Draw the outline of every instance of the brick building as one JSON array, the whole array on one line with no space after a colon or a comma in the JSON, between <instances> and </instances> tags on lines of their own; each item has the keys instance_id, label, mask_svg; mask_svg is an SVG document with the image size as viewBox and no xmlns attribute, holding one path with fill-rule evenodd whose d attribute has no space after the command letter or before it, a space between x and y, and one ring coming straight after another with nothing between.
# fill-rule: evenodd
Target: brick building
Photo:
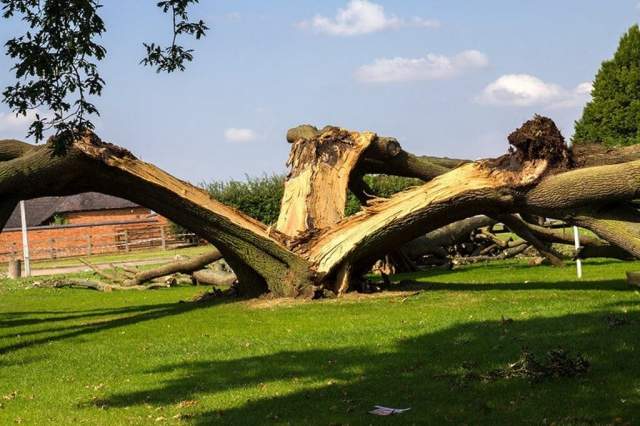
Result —
<instances>
[{"instance_id":1,"label":"brick building","mask_svg":"<svg viewBox=\"0 0 640 426\"><path fill-rule=\"evenodd\" d=\"M157 246L165 246L170 233L167 219L147 209L124 199L97 193L84 193L78 195L63 197L45 197L26 201L25 206L31 259L54 258L124 251ZM0 234L0 262L22 257L22 245L20 211L16 208Z\"/></svg>"}]
</instances>

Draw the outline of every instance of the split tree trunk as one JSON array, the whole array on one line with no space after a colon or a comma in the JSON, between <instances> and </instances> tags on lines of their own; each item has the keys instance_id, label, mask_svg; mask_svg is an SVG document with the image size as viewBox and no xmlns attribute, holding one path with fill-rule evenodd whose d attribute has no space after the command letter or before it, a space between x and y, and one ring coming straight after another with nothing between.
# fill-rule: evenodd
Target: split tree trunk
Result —
<instances>
[{"instance_id":1,"label":"split tree trunk","mask_svg":"<svg viewBox=\"0 0 640 426\"><path fill-rule=\"evenodd\" d=\"M87 191L95 191L122 197L150 208L193 231L216 246L238 276L240 293L249 296L269 292L275 296L309 297L326 288L348 287L351 277L391 250L429 231L475 215L530 214L560 219L592 229L599 237L639 257L637 210L628 202L636 198L640 190L640 160L632 150L606 156L592 152L579 156L569 151L551 120L537 117L509 137L513 148L511 153L497 159L474 162L425 160L402 151L394 140L381 138L371 133L348 132L331 128L311 135L313 150L294 142L291 164L294 170L288 183L288 198L284 200L283 218L276 231L211 198L206 192L174 177L152 165L139 160L126 150L103 142L94 135L88 134L74 142L65 155L54 155L50 144L35 147L15 141L0 141L0 212L7 212L18 200L50 195L65 195ZM337 202L321 205L329 200L344 200L350 176L360 176L372 170L371 163L394 174L420 176L430 181L385 200L375 199L356 215L343 219ZM321 182L331 186L330 192Z\"/></svg>"}]
</instances>

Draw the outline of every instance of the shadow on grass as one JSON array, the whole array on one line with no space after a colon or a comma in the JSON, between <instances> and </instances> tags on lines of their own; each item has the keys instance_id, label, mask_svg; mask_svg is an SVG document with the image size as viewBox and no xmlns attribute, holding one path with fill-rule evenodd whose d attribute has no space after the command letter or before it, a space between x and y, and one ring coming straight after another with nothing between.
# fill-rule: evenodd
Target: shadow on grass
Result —
<instances>
[{"instance_id":1,"label":"shadow on grass","mask_svg":"<svg viewBox=\"0 0 640 426\"><path fill-rule=\"evenodd\" d=\"M0 328L27 326L43 323L47 324L85 318L89 318L106 315L114 315L134 313L158 309L163 309L173 304L162 305L154 304L152 305L140 305L117 308L107 308L76 311L69 310L53 311L33 311L13 312L0 314ZM46 315L46 317L34 318L32 316L41 316Z\"/></svg>"},{"instance_id":2,"label":"shadow on grass","mask_svg":"<svg viewBox=\"0 0 640 426\"><path fill-rule=\"evenodd\" d=\"M178 315L196 309L202 309L225 303L234 303L243 299L224 298L212 303L203 304L185 303L170 303L141 305L113 308L97 308L85 310L65 310L55 311L49 310L0 313L0 328L7 329L11 327L34 326L40 324L53 324L53 326L1 335L4 339L42 335L43 337L0 346L0 356L21 349L120 327L174 315ZM622 280L604 280L579 282L572 281L521 283L498 283L484 284L457 282L444 283L440 282L416 281L406 282L400 285L393 285L387 290L402 291L460 291L464 292L518 290L556 290L579 291L590 290L629 291L628 285ZM95 322L75 324L65 326L55 325L55 323L83 319L90 320L95 317ZM105 320L104 316L121 316ZM398 280L404 276L398 275Z\"/></svg>"},{"instance_id":3,"label":"shadow on grass","mask_svg":"<svg viewBox=\"0 0 640 426\"><path fill-rule=\"evenodd\" d=\"M39 319L23 318L0 320L3 328L11 326L15 327L19 326L79 319L95 319L95 322L75 324L64 326L56 325L35 330L17 332L9 334L2 334L1 337L6 338L24 337L42 334L43 337L18 342L6 345L0 345L0 355L4 355L21 349L91 334L152 320L185 313L195 309L204 309L235 301L231 299L222 299L205 304L191 303L171 303L140 305L130 307L97 309L71 315L56 315ZM125 315L112 319L103 319L110 315ZM36 315L41 313L36 311L23 313L27 315ZM6 315L12 317L16 313ZM0 314L1 319L6 314Z\"/></svg>"},{"instance_id":4,"label":"shadow on grass","mask_svg":"<svg viewBox=\"0 0 640 426\"><path fill-rule=\"evenodd\" d=\"M206 406L206 411L191 410L194 424L255 424L268 423L291 424L357 424L384 421L367 414L374 404L413 409L392 420L406 424L470 423L475 424L540 424L544 422L564 424L605 424L619 418L630 424L640 421L640 364L635 361L640 353L639 343L640 312L625 314L625 325L611 327L607 311L510 322L496 321L471 322L397 341L392 350L376 350L376 336L371 336L372 345L364 347L346 347L334 350L316 349L283 351L273 354L226 360L212 360L168 364L158 369L131 374L154 374L158 379L158 386L134 392L115 393L99 402L107 407L123 407L146 404L177 407L178 401L203 399L218 394L218 401L235 401L232 408ZM465 373L472 371L483 373L506 366L518 358L523 347L541 356L548 350L560 347L585 356L591 363L591 370L583 376L531 383L523 379L485 381L465 378Z\"/></svg>"},{"instance_id":5,"label":"shadow on grass","mask_svg":"<svg viewBox=\"0 0 640 426\"><path fill-rule=\"evenodd\" d=\"M578 282L574 281L544 282L533 282L525 283L521 282L495 283L483 284L463 282L434 282L422 280L416 281L403 282L400 284L390 286L388 290L407 291L425 290L434 291L501 291L510 290L520 291L543 290L574 291L594 290L603 291L630 291L629 285L622 280L609 280L587 281Z\"/></svg>"}]
</instances>

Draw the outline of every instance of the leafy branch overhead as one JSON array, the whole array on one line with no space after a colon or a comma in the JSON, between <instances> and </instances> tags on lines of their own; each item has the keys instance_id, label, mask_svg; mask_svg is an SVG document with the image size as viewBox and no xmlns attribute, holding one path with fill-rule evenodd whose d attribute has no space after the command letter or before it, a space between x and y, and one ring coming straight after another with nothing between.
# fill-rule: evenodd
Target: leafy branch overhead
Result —
<instances>
[{"instance_id":1,"label":"leafy branch overhead","mask_svg":"<svg viewBox=\"0 0 640 426\"><path fill-rule=\"evenodd\" d=\"M35 117L29 128L28 136L32 136L38 141L42 140L46 131L51 130L58 136L56 149L63 151L72 139L83 132L95 128L89 116L100 114L96 106L89 98L100 95L105 84L96 64L106 56L106 49L98 41L107 28L98 13L102 6L98 0L0 0L3 19L19 18L29 27L24 33L5 42L7 55L15 60L13 69L16 79L15 84L7 86L2 93L4 102L18 115L27 116L31 111ZM141 63L157 67L157 71L185 70L185 62L193 60L192 49L186 49L177 43L178 35L191 35L200 40L208 28L203 21L193 22L188 21L188 7L199 0L167 0L156 4L165 13L171 13L173 18L173 39L170 47L163 48L153 43L144 43L147 53Z\"/></svg>"},{"instance_id":2,"label":"leafy branch overhead","mask_svg":"<svg viewBox=\"0 0 640 426\"><path fill-rule=\"evenodd\" d=\"M178 70L182 72L185 68L185 62L189 62L193 60L192 49L186 49L182 46L176 43L177 37L184 34L193 36L198 39L205 35L208 28L202 20L190 23L187 10L190 3L197 3L199 0L165 0L157 3L157 5L165 13L171 12L173 21L173 38L170 46L164 48L154 43L143 43L146 50L146 57L142 59L141 64L148 66L155 66L158 73L165 71L168 73Z\"/></svg>"}]
</instances>

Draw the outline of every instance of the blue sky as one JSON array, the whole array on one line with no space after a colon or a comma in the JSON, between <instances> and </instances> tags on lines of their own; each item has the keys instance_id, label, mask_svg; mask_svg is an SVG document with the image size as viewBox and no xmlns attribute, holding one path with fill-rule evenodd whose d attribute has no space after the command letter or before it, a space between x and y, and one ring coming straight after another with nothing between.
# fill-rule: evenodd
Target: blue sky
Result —
<instances>
[{"instance_id":1,"label":"blue sky","mask_svg":"<svg viewBox=\"0 0 640 426\"><path fill-rule=\"evenodd\" d=\"M589 86L602 60L613 55L620 36L640 17L638 0L582 0L386 1L382 0L296 1L203 0L191 13L193 18L203 18L211 28L205 40L185 43L197 50L195 59L184 73L161 75L137 65L143 54L142 41L169 42L170 22L150 1L109 0L101 11L109 29L102 40L109 54L100 66L108 87L96 102L102 114L96 121L100 137L131 149L136 155L194 183L283 171L289 147L284 138L287 128L304 123L320 126L330 124L397 137L403 146L413 153L471 158L494 156L505 152L507 134L536 112L552 117L567 137L588 98ZM0 138L24 138L27 120L14 118L5 106L0 104ZM12 82L11 59L0 56L0 81L3 87ZM19 24L9 21L0 21L0 40L5 40L18 32Z\"/></svg>"}]
</instances>

